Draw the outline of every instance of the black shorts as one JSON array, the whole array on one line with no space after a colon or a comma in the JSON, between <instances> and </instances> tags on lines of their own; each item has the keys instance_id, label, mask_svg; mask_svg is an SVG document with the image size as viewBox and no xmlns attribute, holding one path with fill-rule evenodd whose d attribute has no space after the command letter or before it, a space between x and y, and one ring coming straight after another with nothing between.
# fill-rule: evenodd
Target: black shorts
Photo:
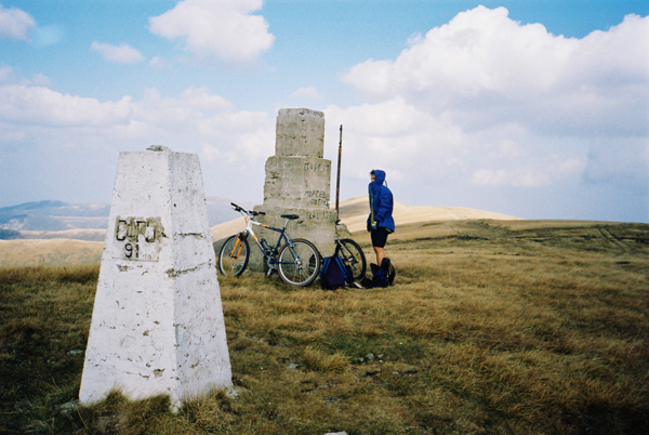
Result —
<instances>
[{"instance_id":1,"label":"black shorts","mask_svg":"<svg viewBox=\"0 0 649 435\"><path fill-rule=\"evenodd\" d=\"M379 228L371 230L371 238L373 247L384 248L386 244L388 235L389 233L385 227L379 227Z\"/></svg>"}]
</instances>

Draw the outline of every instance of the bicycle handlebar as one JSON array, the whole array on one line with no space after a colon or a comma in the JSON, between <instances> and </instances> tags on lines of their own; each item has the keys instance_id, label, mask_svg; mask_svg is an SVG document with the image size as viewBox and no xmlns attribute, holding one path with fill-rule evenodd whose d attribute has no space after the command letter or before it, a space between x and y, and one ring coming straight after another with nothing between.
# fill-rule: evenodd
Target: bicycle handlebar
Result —
<instances>
[{"instance_id":1,"label":"bicycle handlebar","mask_svg":"<svg viewBox=\"0 0 649 435\"><path fill-rule=\"evenodd\" d=\"M249 215L250 216L264 215L267 213L263 212L259 212L252 210L249 211L244 209L244 208L232 202L231 203L232 207L233 205L234 210L238 212L242 212Z\"/></svg>"}]
</instances>

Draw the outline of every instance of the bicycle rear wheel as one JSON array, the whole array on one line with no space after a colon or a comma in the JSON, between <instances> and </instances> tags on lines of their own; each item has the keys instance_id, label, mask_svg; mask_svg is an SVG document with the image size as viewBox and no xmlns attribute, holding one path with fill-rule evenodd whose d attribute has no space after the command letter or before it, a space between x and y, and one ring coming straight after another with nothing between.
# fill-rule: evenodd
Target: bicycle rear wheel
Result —
<instances>
[{"instance_id":1,"label":"bicycle rear wheel","mask_svg":"<svg viewBox=\"0 0 649 435\"><path fill-rule=\"evenodd\" d=\"M250 254L249 244L247 240L239 237L238 234L227 239L221 248L218 259L219 268L222 275L231 276L238 276L242 274L246 268L249 260Z\"/></svg>"},{"instance_id":2,"label":"bicycle rear wheel","mask_svg":"<svg viewBox=\"0 0 649 435\"><path fill-rule=\"evenodd\" d=\"M320 271L321 264L320 255L316 247L310 241L302 239L293 239L291 243L284 245L280 250L278 256L278 271L282 280L288 284L298 286L306 286L312 283L317 277Z\"/></svg>"},{"instance_id":3,"label":"bicycle rear wheel","mask_svg":"<svg viewBox=\"0 0 649 435\"><path fill-rule=\"evenodd\" d=\"M365 276L367 265L365 256L359 245L352 239L347 238L345 239L340 239L337 245L335 254L342 259L345 265L349 266L352 272L353 279L356 281L360 280Z\"/></svg>"}]
</instances>

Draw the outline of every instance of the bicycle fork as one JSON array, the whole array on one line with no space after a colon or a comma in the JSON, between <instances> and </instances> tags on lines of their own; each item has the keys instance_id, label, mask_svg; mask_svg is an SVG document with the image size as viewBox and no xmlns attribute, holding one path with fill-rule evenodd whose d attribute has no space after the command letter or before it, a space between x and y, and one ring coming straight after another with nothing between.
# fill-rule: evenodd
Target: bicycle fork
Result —
<instances>
[{"instance_id":1,"label":"bicycle fork","mask_svg":"<svg viewBox=\"0 0 649 435\"><path fill-rule=\"evenodd\" d=\"M230 258L237 259L241 253L241 252L243 248L244 244L241 238L237 237L237 241L236 239L235 245L229 255Z\"/></svg>"}]
</instances>

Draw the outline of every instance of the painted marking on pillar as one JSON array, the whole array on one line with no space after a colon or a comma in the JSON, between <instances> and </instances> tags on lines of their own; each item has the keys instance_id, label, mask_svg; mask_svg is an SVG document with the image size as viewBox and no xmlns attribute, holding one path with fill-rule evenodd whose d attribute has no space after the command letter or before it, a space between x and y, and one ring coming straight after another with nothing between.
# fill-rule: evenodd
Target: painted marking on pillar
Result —
<instances>
[{"instance_id":1,"label":"painted marking on pillar","mask_svg":"<svg viewBox=\"0 0 649 435\"><path fill-rule=\"evenodd\" d=\"M323 173L330 169L330 163L323 163L305 162L304 165L304 172L308 172L310 171Z\"/></svg>"},{"instance_id":2,"label":"painted marking on pillar","mask_svg":"<svg viewBox=\"0 0 649 435\"><path fill-rule=\"evenodd\" d=\"M308 211L305 213L307 220L326 220L331 219L331 217L335 216L335 212L327 211Z\"/></svg>"},{"instance_id":3,"label":"painted marking on pillar","mask_svg":"<svg viewBox=\"0 0 649 435\"><path fill-rule=\"evenodd\" d=\"M120 256L114 257L118 259L132 261L140 261L157 262L159 258L160 246L159 244L160 238L165 236L160 217L151 217L147 218L133 217L122 217L118 216L116 220L114 243L118 243L118 249L114 252L119 252Z\"/></svg>"},{"instance_id":4,"label":"painted marking on pillar","mask_svg":"<svg viewBox=\"0 0 649 435\"><path fill-rule=\"evenodd\" d=\"M330 196L328 192L320 190L309 190L305 192L305 197L307 198L306 207L318 207L329 208L329 198Z\"/></svg>"},{"instance_id":5,"label":"painted marking on pillar","mask_svg":"<svg viewBox=\"0 0 649 435\"><path fill-rule=\"evenodd\" d=\"M330 197L329 193L321 190L309 190L305 192L305 197L310 198L314 198L323 199L329 201Z\"/></svg>"}]
</instances>

